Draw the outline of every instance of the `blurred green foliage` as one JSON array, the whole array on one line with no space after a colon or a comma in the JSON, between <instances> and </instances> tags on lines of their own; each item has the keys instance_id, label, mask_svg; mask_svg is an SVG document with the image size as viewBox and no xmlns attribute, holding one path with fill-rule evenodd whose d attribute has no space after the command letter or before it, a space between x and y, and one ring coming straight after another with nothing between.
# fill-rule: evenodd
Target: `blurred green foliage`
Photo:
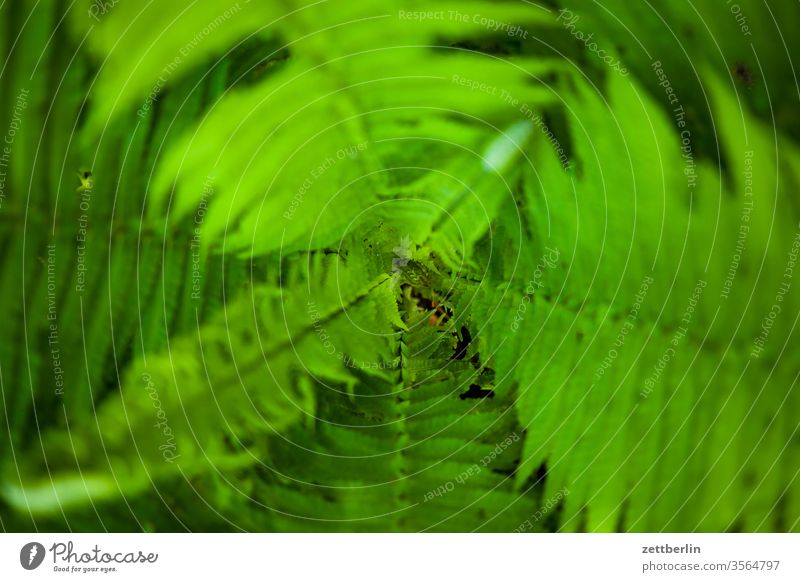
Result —
<instances>
[{"instance_id":1,"label":"blurred green foliage","mask_svg":"<svg viewBox=\"0 0 800 582\"><path fill-rule=\"evenodd\" d=\"M6 132L0 163L0 293L6 310L0 340L0 400L6 429L0 439L0 526L5 530L140 531L796 531L800 516L796 324L800 309L793 267L800 247L797 40L785 27L800 18L798 3L637 2L405 1L168 2L13 0L0 5L0 131Z\"/></svg>"}]
</instances>

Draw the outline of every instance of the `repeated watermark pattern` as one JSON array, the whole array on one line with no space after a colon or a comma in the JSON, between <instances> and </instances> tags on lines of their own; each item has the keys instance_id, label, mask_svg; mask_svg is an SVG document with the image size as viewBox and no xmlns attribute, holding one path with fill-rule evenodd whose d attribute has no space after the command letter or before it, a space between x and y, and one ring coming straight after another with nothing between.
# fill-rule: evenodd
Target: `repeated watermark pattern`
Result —
<instances>
[{"instance_id":1,"label":"repeated watermark pattern","mask_svg":"<svg viewBox=\"0 0 800 582\"><path fill-rule=\"evenodd\" d=\"M172 463L181 456L177 451L177 446L174 434L168 420L154 383L150 374L144 373L141 378L145 384L145 389L152 401L158 421L154 427L160 430L165 440L163 444L159 445L158 449L166 461Z\"/></svg>"},{"instance_id":2,"label":"repeated watermark pattern","mask_svg":"<svg viewBox=\"0 0 800 582\"><path fill-rule=\"evenodd\" d=\"M644 386L639 395L643 398L647 398L653 391L664 371L676 355L678 348L685 338L702 294L707 285L705 280L700 279L695 286L686 308L678 326L672 337L668 346L655 365L651 374L644 382Z\"/></svg>"},{"instance_id":3,"label":"repeated watermark pattern","mask_svg":"<svg viewBox=\"0 0 800 582\"><path fill-rule=\"evenodd\" d=\"M559 506L561 501L570 493L567 487L562 487L556 494L552 496L529 518L512 531L512 533L523 533L532 530L538 522L555 508Z\"/></svg>"},{"instance_id":4,"label":"repeated watermark pattern","mask_svg":"<svg viewBox=\"0 0 800 582\"><path fill-rule=\"evenodd\" d=\"M447 21L456 22L464 24L476 24L492 32L501 32L510 37L515 38L528 39L529 32L518 25L515 25L477 13L471 14L452 9L448 10L414 11L402 10L398 10L398 19L403 20L416 21L420 22L425 21Z\"/></svg>"},{"instance_id":5,"label":"repeated watermark pattern","mask_svg":"<svg viewBox=\"0 0 800 582\"><path fill-rule=\"evenodd\" d=\"M648 275L644 279L639 289L634 297L634 301L627 315L625 320L616 337L612 349L611 347L596 371L594 377L595 381L599 380L611 366L617 358L619 354L618 350L624 346L627 336L634 328L643 304L646 298L649 289L654 281L653 277Z\"/></svg>"},{"instance_id":6,"label":"repeated watermark pattern","mask_svg":"<svg viewBox=\"0 0 800 582\"><path fill-rule=\"evenodd\" d=\"M357 158L361 153L367 150L369 142L362 142L337 149L333 156L328 156L316 167L311 170L298 190L293 197L289 206L282 216L288 220L293 219L297 210L302 203L306 195L317 180L318 180L328 171L342 161L346 159L352 160Z\"/></svg>"},{"instance_id":7,"label":"repeated watermark pattern","mask_svg":"<svg viewBox=\"0 0 800 582\"><path fill-rule=\"evenodd\" d=\"M496 97L508 105L517 110L526 118L534 123L553 147L564 170L569 170L572 166L565 149L545 121L542 115L533 110L527 103L523 102L507 90L488 83L454 74L452 78L452 82L466 88Z\"/></svg>"},{"instance_id":8,"label":"repeated watermark pattern","mask_svg":"<svg viewBox=\"0 0 800 582\"><path fill-rule=\"evenodd\" d=\"M100 21L100 17L108 14L114 6L118 4L119 0L94 0L88 9L88 15L99 23Z\"/></svg>"},{"instance_id":9,"label":"repeated watermark pattern","mask_svg":"<svg viewBox=\"0 0 800 582\"><path fill-rule=\"evenodd\" d=\"M751 357L759 357L762 352L773 327L775 320L783 310L783 302L791 287L792 283L794 270L800 250L800 232L797 232L793 240L792 245L788 253L786 265L784 269L782 280L777 291L772 305L769 312L764 318L761 325L761 330L755 340L751 353Z\"/></svg>"},{"instance_id":10,"label":"repeated watermark pattern","mask_svg":"<svg viewBox=\"0 0 800 582\"><path fill-rule=\"evenodd\" d=\"M208 208L209 200L214 194L214 183L213 179L210 175L204 182L202 196L194 217L194 226L190 243L191 265L191 298L196 301L201 300L202 282L203 278L201 260L201 237L202 227Z\"/></svg>"},{"instance_id":11,"label":"repeated watermark pattern","mask_svg":"<svg viewBox=\"0 0 800 582\"><path fill-rule=\"evenodd\" d=\"M728 299L734 280L739 268L742 255L745 249L746 243L750 230L749 224L753 207L753 193L752 174L753 158L754 152L748 149L745 153L744 170L745 186L743 206L739 229L735 248L720 294L720 299Z\"/></svg>"},{"instance_id":12,"label":"repeated watermark pattern","mask_svg":"<svg viewBox=\"0 0 800 582\"><path fill-rule=\"evenodd\" d=\"M744 36L752 36L752 34L747 19L742 10L741 6L731 0L726 0L726 4L728 5L730 11Z\"/></svg>"},{"instance_id":13,"label":"repeated watermark pattern","mask_svg":"<svg viewBox=\"0 0 800 582\"><path fill-rule=\"evenodd\" d=\"M75 291L79 294L83 294L86 286L87 266L87 246L89 227L89 211L91 207L93 188L93 181L91 180L82 181L82 185L78 188L80 213L78 219L78 227L76 237L77 252L76 277Z\"/></svg>"},{"instance_id":14,"label":"repeated watermark pattern","mask_svg":"<svg viewBox=\"0 0 800 582\"><path fill-rule=\"evenodd\" d=\"M527 285L526 290L517 308L511 327L512 331L517 332L524 319L524 315L527 310L527 306L531 301L537 290L543 286L542 280L546 270L555 268L558 264L560 253L558 248L553 249L545 247L547 254L542 255L535 268L532 278Z\"/></svg>"},{"instance_id":15,"label":"repeated watermark pattern","mask_svg":"<svg viewBox=\"0 0 800 582\"><path fill-rule=\"evenodd\" d=\"M242 4L238 2L211 21L188 42L179 49L179 54L174 55L173 59L163 68L161 73L149 93L145 101L136 113L140 118L144 118L153 106L169 80L180 67L184 59L210 35L232 17L240 12ZM245 5L250 1L246 0Z\"/></svg>"},{"instance_id":16,"label":"repeated watermark pattern","mask_svg":"<svg viewBox=\"0 0 800 582\"><path fill-rule=\"evenodd\" d=\"M22 88L16 99L9 127L5 135L0 153L0 209L2 209L6 196L7 169L9 168L12 149L17 133L21 127L23 113L28 105L29 89Z\"/></svg>"},{"instance_id":17,"label":"repeated watermark pattern","mask_svg":"<svg viewBox=\"0 0 800 582\"><path fill-rule=\"evenodd\" d=\"M687 180L687 189L695 189L697 179L695 161L692 146L692 135L686 121L686 113L675 91L669 78L664 70L660 60L657 60L650 64L659 81L659 85L663 88L667 97L669 104L674 107L672 112L677 127L680 131L680 146L681 156L684 162L684 168L683 173Z\"/></svg>"},{"instance_id":18,"label":"repeated watermark pattern","mask_svg":"<svg viewBox=\"0 0 800 582\"><path fill-rule=\"evenodd\" d=\"M347 368L362 370L381 370L404 368L406 364L398 357L391 361L369 362L361 360L357 361L343 351L338 349L334 343L332 338L323 324L323 316L315 302L308 301L307 306L308 312L314 332L317 336L325 352L331 356L336 356Z\"/></svg>"},{"instance_id":19,"label":"repeated watermark pattern","mask_svg":"<svg viewBox=\"0 0 800 582\"><path fill-rule=\"evenodd\" d=\"M64 382L64 371L62 367L59 339L59 331L57 317L56 292L56 245L51 243L47 247L46 277L47 281L47 310L48 332L47 338L51 359L52 370L55 386L55 394L59 396L63 396Z\"/></svg>"},{"instance_id":20,"label":"repeated watermark pattern","mask_svg":"<svg viewBox=\"0 0 800 582\"><path fill-rule=\"evenodd\" d=\"M463 485L471 478L479 474L501 454L513 444L519 441L520 437L517 433L512 433L499 443L477 463L471 465L456 476L454 480L450 480L425 493L423 498L424 502L432 501L435 497L440 497L455 490L458 485Z\"/></svg>"},{"instance_id":21,"label":"repeated watermark pattern","mask_svg":"<svg viewBox=\"0 0 800 582\"><path fill-rule=\"evenodd\" d=\"M570 10L565 8L560 10L557 19L569 31L572 36L584 44L588 50L594 54L603 62L622 76L628 77L629 71L622 64L620 60L616 58L598 45L594 38L594 33L586 34L581 30L576 28L576 24L580 21L580 16L575 14Z\"/></svg>"}]
</instances>

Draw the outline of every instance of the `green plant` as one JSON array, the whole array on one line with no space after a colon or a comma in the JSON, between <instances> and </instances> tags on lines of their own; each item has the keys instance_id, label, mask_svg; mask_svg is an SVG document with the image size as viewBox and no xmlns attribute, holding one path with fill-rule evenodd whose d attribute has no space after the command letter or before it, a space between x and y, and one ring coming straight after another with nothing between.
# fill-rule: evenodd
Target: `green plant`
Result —
<instances>
[{"instance_id":1,"label":"green plant","mask_svg":"<svg viewBox=\"0 0 800 582\"><path fill-rule=\"evenodd\" d=\"M795 382L799 368L790 346L799 305L796 292L779 294L798 246L796 117L782 48L773 43L758 86L750 90L751 57L709 52L717 41L736 55L739 26L723 22L712 1L663 8L666 21L695 31L680 45L653 11L619 2L569 8L572 20L551 3L537 7L525 2L226 2L119 2L97 24L86 16L90 2L73 11L52 0L0 9L6 28L24 22L18 43L0 36L10 63L2 77L3 103L23 95L4 205L2 297L12 298L0 348L0 376L9 441L2 442L2 524L5 529L428 531L797 530L800 513ZM630 75L608 68L575 35L583 27L627 63ZM773 13L743 1L762 40ZM781 317L769 319L772 305L780 301ZM713 18L713 35L698 32Z\"/></svg>"}]
</instances>

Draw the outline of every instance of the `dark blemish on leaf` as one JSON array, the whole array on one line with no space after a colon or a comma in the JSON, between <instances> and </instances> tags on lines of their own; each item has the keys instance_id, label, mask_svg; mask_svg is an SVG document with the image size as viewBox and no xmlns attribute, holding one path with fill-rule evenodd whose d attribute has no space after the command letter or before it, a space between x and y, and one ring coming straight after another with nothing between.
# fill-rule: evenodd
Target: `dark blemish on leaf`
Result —
<instances>
[{"instance_id":1,"label":"dark blemish on leaf","mask_svg":"<svg viewBox=\"0 0 800 582\"><path fill-rule=\"evenodd\" d=\"M726 529L724 533L743 533L745 530L741 521L737 520L729 525L727 529Z\"/></svg>"},{"instance_id":2,"label":"dark blemish on leaf","mask_svg":"<svg viewBox=\"0 0 800 582\"><path fill-rule=\"evenodd\" d=\"M466 326L462 326L460 332L460 337L456 333L457 340L457 344L455 348L455 352L451 358L453 360L463 360L465 357L472 340L470 333Z\"/></svg>"},{"instance_id":3,"label":"dark blemish on leaf","mask_svg":"<svg viewBox=\"0 0 800 582\"><path fill-rule=\"evenodd\" d=\"M584 504L581 508L579 512L579 520L575 531L578 533L584 533L587 531L588 513L588 507Z\"/></svg>"},{"instance_id":4,"label":"dark blemish on leaf","mask_svg":"<svg viewBox=\"0 0 800 582\"><path fill-rule=\"evenodd\" d=\"M524 487L524 491L529 494L538 498L541 497L541 493L547 480L548 471L547 462L545 461L539 465L536 469L528 478Z\"/></svg>"},{"instance_id":5,"label":"dark blemish on leaf","mask_svg":"<svg viewBox=\"0 0 800 582\"><path fill-rule=\"evenodd\" d=\"M507 467L505 468L492 468L491 470L493 474L499 475L508 478L513 477L516 471L516 467Z\"/></svg>"},{"instance_id":6,"label":"dark blemish on leaf","mask_svg":"<svg viewBox=\"0 0 800 582\"><path fill-rule=\"evenodd\" d=\"M460 395L460 400L473 399L494 398L495 394L493 389L485 389L480 386L476 384L472 384L467 391Z\"/></svg>"},{"instance_id":7,"label":"dark blemish on leaf","mask_svg":"<svg viewBox=\"0 0 800 582\"><path fill-rule=\"evenodd\" d=\"M616 529L617 532L621 532L625 530L625 525L627 517L629 506L629 501L627 497L621 503L620 511L617 518Z\"/></svg>"},{"instance_id":8,"label":"dark blemish on leaf","mask_svg":"<svg viewBox=\"0 0 800 582\"><path fill-rule=\"evenodd\" d=\"M548 471L547 464L546 462L543 462L536 470L534 475L537 483L544 483L546 479Z\"/></svg>"},{"instance_id":9,"label":"dark blemish on leaf","mask_svg":"<svg viewBox=\"0 0 800 582\"><path fill-rule=\"evenodd\" d=\"M754 78L750 70L744 62L739 62L734 66L733 71L737 79L748 88L752 87L754 83Z\"/></svg>"}]
</instances>

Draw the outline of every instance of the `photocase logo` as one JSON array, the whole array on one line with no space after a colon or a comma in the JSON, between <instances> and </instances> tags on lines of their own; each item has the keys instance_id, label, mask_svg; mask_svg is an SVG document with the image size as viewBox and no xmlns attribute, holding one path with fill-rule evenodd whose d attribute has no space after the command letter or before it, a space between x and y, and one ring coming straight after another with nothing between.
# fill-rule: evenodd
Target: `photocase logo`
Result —
<instances>
[{"instance_id":1,"label":"photocase logo","mask_svg":"<svg viewBox=\"0 0 800 582\"><path fill-rule=\"evenodd\" d=\"M45 557L45 549L42 544L35 542L30 542L23 546L20 552L20 562L23 568L27 570L33 570L40 566Z\"/></svg>"}]
</instances>

